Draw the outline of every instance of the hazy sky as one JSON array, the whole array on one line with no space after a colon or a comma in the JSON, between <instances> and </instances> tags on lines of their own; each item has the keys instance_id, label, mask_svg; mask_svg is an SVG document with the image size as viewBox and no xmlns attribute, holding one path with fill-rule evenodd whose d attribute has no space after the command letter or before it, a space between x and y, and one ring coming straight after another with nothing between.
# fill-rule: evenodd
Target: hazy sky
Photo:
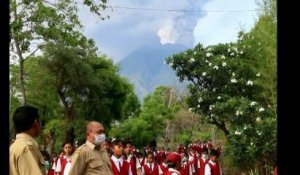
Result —
<instances>
[{"instance_id":1,"label":"hazy sky","mask_svg":"<svg viewBox=\"0 0 300 175\"><path fill-rule=\"evenodd\" d=\"M108 5L112 6L113 11L109 10L104 14L110 16L110 19L103 21L99 20L95 15L91 15L87 8L81 8L79 15L85 28L85 33L89 38L93 38L96 42L98 48L115 61L118 62L135 49L146 44L160 44L173 43L186 45L191 48L200 43L206 46L213 44L230 42L236 40L238 31L242 29L247 31L253 26L257 16L257 4L258 0L166 0L109 0Z\"/></svg>"}]
</instances>

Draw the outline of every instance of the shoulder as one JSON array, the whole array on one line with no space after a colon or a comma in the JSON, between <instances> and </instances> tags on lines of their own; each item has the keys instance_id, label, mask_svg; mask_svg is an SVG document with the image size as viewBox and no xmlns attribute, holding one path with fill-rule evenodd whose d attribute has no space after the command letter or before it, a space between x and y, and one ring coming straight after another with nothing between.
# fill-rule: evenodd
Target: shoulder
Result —
<instances>
[{"instance_id":1,"label":"shoulder","mask_svg":"<svg viewBox=\"0 0 300 175\"><path fill-rule=\"evenodd\" d=\"M17 140L10 146L9 150L10 148L10 153L13 154L13 153L17 154L21 154L33 149L34 146L32 142L24 140Z\"/></svg>"}]
</instances>

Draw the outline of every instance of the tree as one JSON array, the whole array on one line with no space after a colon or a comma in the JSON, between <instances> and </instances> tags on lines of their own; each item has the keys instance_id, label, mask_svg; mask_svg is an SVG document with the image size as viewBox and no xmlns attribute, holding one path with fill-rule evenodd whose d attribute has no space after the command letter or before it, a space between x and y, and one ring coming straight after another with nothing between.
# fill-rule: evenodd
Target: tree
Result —
<instances>
[{"instance_id":1,"label":"tree","mask_svg":"<svg viewBox=\"0 0 300 175\"><path fill-rule=\"evenodd\" d=\"M167 137L164 130L165 126L165 121L174 117L174 115L179 109L178 100L176 97L174 89L167 87L157 87L155 92L145 97L143 106L142 107L139 116L130 117L129 119L124 120L121 124L116 126L111 129L110 135L121 138L132 140L134 144L139 147L151 142L151 141L156 140L159 136L164 135Z\"/></svg>"},{"instance_id":2,"label":"tree","mask_svg":"<svg viewBox=\"0 0 300 175\"><path fill-rule=\"evenodd\" d=\"M10 31L11 39L10 44L11 60L17 62L19 67L19 88L22 96L21 101L21 105L26 105L26 95L24 62L38 51L43 46L43 42L56 39L58 33L68 40L68 36L76 34L78 29L82 27L78 19L77 12L77 5L76 1L72 0L57 1L54 3L44 0L26 0L22 1L16 0L10 0ZM97 3L91 0L84 0L84 4L90 7L90 10L95 13L103 20L105 19L100 12L107 8L106 4L106 0L102 0Z\"/></svg>"},{"instance_id":3,"label":"tree","mask_svg":"<svg viewBox=\"0 0 300 175\"><path fill-rule=\"evenodd\" d=\"M248 33L240 32L239 39L236 43L221 44L203 47L200 43L194 48L168 58L167 61L174 70L181 81L186 79L192 83L189 87L190 95L188 99L188 105L195 112L203 116L207 122L215 125L222 130L225 134L232 147L232 153L239 163L251 165L257 160L271 165L275 159L276 145L276 119L277 115L276 108L277 104L276 97L276 40L274 39L276 35L276 20L267 14L274 14L275 13L264 13L260 18L253 30ZM273 1L267 1L272 4L271 8L274 7Z\"/></svg>"}]
</instances>

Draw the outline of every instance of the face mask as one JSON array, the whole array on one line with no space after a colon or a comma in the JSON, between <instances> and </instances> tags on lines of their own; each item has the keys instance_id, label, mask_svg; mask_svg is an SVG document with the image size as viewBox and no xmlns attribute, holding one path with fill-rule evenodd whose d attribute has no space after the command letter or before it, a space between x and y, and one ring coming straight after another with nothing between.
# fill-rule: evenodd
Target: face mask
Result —
<instances>
[{"instance_id":1,"label":"face mask","mask_svg":"<svg viewBox=\"0 0 300 175\"><path fill-rule=\"evenodd\" d=\"M208 155L204 154L202 154L202 158L207 159L208 157Z\"/></svg>"},{"instance_id":2,"label":"face mask","mask_svg":"<svg viewBox=\"0 0 300 175\"><path fill-rule=\"evenodd\" d=\"M45 161L45 167L47 170L50 169L50 165L49 161Z\"/></svg>"},{"instance_id":3,"label":"face mask","mask_svg":"<svg viewBox=\"0 0 300 175\"><path fill-rule=\"evenodd\" d=\"M94 141L95 145L97 145L98 146L102 144L105 140L106 139L105 134L98 134L100 135L95 135L95 143Z\"/></svg>"}]
</instances>

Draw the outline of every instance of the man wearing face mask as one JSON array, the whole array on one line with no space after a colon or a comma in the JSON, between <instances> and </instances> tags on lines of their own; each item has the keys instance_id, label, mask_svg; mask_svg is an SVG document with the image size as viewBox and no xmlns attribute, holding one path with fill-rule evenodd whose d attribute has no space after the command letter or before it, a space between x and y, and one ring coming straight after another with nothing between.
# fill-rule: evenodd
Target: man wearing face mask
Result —
<instances>
[{"instance_id":1,"label":"man wearing face mask","mask_svg":"<svg viewBox=\"0 0 300 175\"><path fill-rule=\"evenodd\" d=\"M101 123L94 121L92 121L87 124L86 129L86 143L77 148L72 158L71 168L69 174L70 175L113 175L112 173L112 169L110 159L106 150L105 150L100 146L105 140L104 128Z\"/></svg>"}]
</instances>

